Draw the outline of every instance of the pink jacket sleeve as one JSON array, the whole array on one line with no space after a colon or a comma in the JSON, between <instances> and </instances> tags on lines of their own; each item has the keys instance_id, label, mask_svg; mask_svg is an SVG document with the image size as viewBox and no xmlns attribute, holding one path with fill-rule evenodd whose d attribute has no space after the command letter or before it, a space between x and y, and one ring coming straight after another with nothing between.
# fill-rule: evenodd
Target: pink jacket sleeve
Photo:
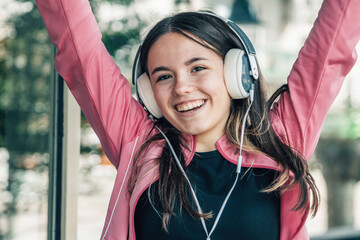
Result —
<instances>
[{"instance_id":1,"label":"pink jacket sleeve","mask_svg":"<svg viewBox=\"0 0 360 240\"><path fill-rule=\"evenodd\" d=\"M105 152L114 165L118 167L119 156L122 145L133 140L141 129L147 116L145 112L136 100L131 97L131 89L128 82L121 73L120 70L114 62L101 41L101 35L89 4L88 0L36 0L37 6L44 21L51 40L58 48L58 50L55 61L55 66L58 72L64 79L100 140Z\"/></svg>"},{"instance_id":2,"label":"pink jacket sleeve","mask_svg":"<svg viewBox=\"0 0 360 240\"><path fill-rule=\"evenodd\" d=\"M309 159L314 151L320 135L321 129L327 113L338 93L345 77L355 63L357 57L355 47L359 40L360 32L360 0L325 0L308 38L300 52L298 57L288 78L289 93L283 93L277 104L275 104L271 113L274 128L283 139Z\"/></svg>"}]
</instances>

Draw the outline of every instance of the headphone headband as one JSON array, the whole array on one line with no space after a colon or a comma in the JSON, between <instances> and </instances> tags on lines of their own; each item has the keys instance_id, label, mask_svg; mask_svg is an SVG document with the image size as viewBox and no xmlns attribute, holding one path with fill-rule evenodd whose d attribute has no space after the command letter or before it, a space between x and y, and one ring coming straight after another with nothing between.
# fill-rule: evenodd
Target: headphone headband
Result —
<instances>
[{"instance_id":1,"label":"headphone headband","mask_svg":"<svg viewBox=\"0 0 360 240\"><path fill-rule=\"evenodd\" d=\"M256 51L248 37L240 27L236 25L233 21L230 20L210 12L198 12L200 13L209 15L221 20L227 24L232 32L236 35L243 45L246 53L248 57L250 65L251 66L250 73L255 80L259 79L259 74L257 65L256 56ZM136 79L142 74L141 70L140 61L141 44L139 47L135 56L133 67L132 76L132 83L135 87L136 85Z\"/></svg>"},{"instance_id":2,"label":"headphone headband","mask_svg":"<svg viewBox=\"0 0 360 240\"><path fill-rule=\"evenodd\" d=\"M250 68L250 73L255 80L257 80L259 77L259 73L257 65L256 56L256 52L251 42L247 36L241 29L241 28L236 25L233 21L229 20L228 20L226 21L225 21L232 31L237 35L239 39L242 43L247 54L249 61L251 69Z\"/></svg>"},{"instance_id":3,"label":"headphone headband","mask_svg":"<svg viewBox=\"0 0 360 240\"><path fill-rule=\"evenodd\" d=\"M140 58L141 48L142 44L141 44L138 49L136 53L133 66L132 75L132 83L135 87L136 85L136 80L141 74L141 66L139 66L140 62Z\"/></svg>"}]
</instances>

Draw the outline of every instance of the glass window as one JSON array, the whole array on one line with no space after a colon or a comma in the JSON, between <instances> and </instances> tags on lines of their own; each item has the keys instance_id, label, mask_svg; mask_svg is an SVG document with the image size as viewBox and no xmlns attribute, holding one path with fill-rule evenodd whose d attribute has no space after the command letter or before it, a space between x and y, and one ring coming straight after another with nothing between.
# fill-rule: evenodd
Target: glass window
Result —
<instances>
[{"instance_id":1,"label":"glass window","mask_svg":"<svg viewBox=\"0 0 360 240\"><path fill-rule=\"evenodd\" d=\"M46 32L39 14L33 3L29 2L2 1L0 11L0 120L0 239L10 240L35 239L47 239L47 211L48 173L49 150L50 108L50 95L51 49Z\"/></svg>"}]
</instances>

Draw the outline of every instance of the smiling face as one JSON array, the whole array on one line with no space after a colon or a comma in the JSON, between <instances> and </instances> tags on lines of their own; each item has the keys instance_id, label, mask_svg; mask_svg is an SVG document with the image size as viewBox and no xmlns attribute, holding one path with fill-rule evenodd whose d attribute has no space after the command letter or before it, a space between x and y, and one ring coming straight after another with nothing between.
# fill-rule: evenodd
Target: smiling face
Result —
<instances>
[{"instance_id":1,"label":"smiling face","mask_svg":"<svg viewBox=\"0 0 360 240\"><path fill-rule=\"evenodd\" d=\"M159 107L164 116L175 128L184 133L197 136L197 144L196 151L209 151L215 149L215 142L224 134L226 122L230 112L231 99L226 88L223 75L223 58L209 49L190 39L178 33L167 33L158 39L150 49L147 60L148 64L148 69L155 97Z\"/></svg>"}]
</instances>

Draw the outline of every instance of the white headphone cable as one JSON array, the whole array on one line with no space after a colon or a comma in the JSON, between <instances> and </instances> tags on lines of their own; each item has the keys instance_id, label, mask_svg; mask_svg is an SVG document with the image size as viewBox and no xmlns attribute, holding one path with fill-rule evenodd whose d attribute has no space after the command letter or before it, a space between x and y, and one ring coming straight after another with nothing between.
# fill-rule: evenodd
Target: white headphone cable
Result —
<instances>
[{"instance_id":1,"label":"white headphone cable","mask_svg":"<svg viewBox=\"0 0 360 240\"><path fill-rule=\"evenodd\" d=\"M193 189L189 179L188 178L173 148L170 142L164 133L156 126L155 126L163 136L167 143L175 159L175 161L189 185L193 198L200 214L203 214L202 210L199 203L194 190ZM204 219L202 216L200 219L204 229L207 236L209 236Z\"/></svg>"},{"instance_id":2,"label":"white headphone cable","mask_svg":"<svg viewBox=\"0 0 360 240\"><path fill-rule=\"evenodd\" d=\"M218 223L229 198L237 184L239 175L241 171L242 154L242 150L244 137L246 120L254 99L254 84L252 84L250 92L250 103L248 108L244 116L242 124L240 144L240 153L237 164L236 174L236 178L221 207L210 232L209 234L204 219L205 218L201 217L200 218L202 225L207 237L206 240L211 240L210 237L213 232L215 229ZM187 176L170 142L164 133L156 126L155 126L158 130L163 136L167 143L175 159L175 161L189 185L193 198L200 214L203 214L203 212L200 206L200 205L190 181Z\"/></svg>"}]
</instances>

